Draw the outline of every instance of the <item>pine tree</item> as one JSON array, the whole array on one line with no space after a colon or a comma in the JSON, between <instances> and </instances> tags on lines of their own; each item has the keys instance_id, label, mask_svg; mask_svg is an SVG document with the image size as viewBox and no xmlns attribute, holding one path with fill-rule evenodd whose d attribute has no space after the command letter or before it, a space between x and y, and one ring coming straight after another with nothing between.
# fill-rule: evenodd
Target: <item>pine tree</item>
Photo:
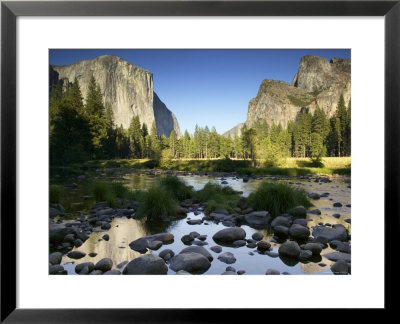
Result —
<instances>
[{"instance_id":1,"label":"pine tree","mask_svg":"<svg viewBox=\"0 0 400 324\"><path fill-rule=\"evenodd\" d=\"M88 91L85 108L85 115L88 121L89 125L89 129L91 134L92 148L92 157L99 157L103 155L103 147L104 143L107 138L107 124L105 116L105 109L103 104L103 100L100 87L96 83L94 77L92 76L89 82Z\"/></svg>"}]
</instances>

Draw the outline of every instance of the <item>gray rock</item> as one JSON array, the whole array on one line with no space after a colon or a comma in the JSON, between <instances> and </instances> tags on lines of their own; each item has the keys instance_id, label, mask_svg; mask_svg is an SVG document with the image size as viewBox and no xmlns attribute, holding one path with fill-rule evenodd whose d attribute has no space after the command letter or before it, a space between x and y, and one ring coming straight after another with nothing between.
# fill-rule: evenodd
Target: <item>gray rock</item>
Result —
<instances>
[{"instance_id":1,"label":"gray rock","mask_svg":"<svg viewBox=\"0 0 400 324\"><path fill-rule=\"evenodd\" d=\"M98 255L96 254L98 253L92 252L88 254L90 257L94 257Z\"/></svg>"},{"instance_id":2,"label":"gray rock","mask_svg":"<svg viewBox=\"0 0 400 324\"><path fill-rule=\"evenodd\" d=\"M326 242L330 242L334 240L345 241L347 241L348 237L346 228L343 225L339 224L332 227L318 226L314 227L312 234L315 239L322 237L326 239Z\"/></svg>"},{"instance_id":3,"label":"gray rock","mask_svg":"<svg viewBox=\"0 0 400 324\"><path fill-rule=\"evenodd\" d=\"M263 239L264 235L263 234L259 232L255 232L252 236L252 237L255 241L259 241Z\"/></svg>"},{"instance_id":4,"label":"gray rock","mask_svg":"<svg viewBox=\"0 0 400 324\"><path fill-rule=\"evenodd\" d=\"M255 211L253 212L245 215L245 220L250 226L263 227L267 225L270 221L271 219L271 215L266 211Z\"/></svg>"},{"instance_id":5,"label":"gray rock","mask_svg":"<svg viewBox=\"0 0 400 324\"><path fill-rule=\"evenodd\" d=\"M101 275L104 273L100 270L92 270L94 271L90 272L90 275Z\"/></svg>"},{"instance_id":6,"label":"gray rock","mask_svg":"<svg viewBox=\"0 0 400 324\"><path fill-rule=\"evenodd\" d=\"M236 272L230 271L225 271L225 272L220 275L236 275Z\"/></svg>"},{"instance_id":7,"label":"gray rock","mask_svg":"<svg viewBox=\"0 0 400 324\"><path fill-rule=\"evenodd\" d=\"M274 252L270 251L265 251L264 254L269 256L273 258L275 258L279 256L279 253Z\"/></svg>"},{"instance_id":8,"label":"gray rock","mask_svg":"<svg viewBox=\"0 0 400 324\"><path fill-rule=\"evenodd\" d=\"M314 255L320 255L322 248L321 244L317 243L308 243L301 246L302 249L305 250L312 251L310 252Z\"/></svg>"},{"instance_id":9,"label":"gray rock","mask_svg":"<svg viewBox=\"0 0 400 324\"><path fill-rule=\"evenodd\" d=\"M223 262L228 264L232 264L236 262L236 258L235 257L232 253L228 252L226 252L218 256L218 259Z\"/></svg>"},{"instance_id":10,"label":"gray rock","mask_svg":"<svg viewBox=\"0 0 400 324\"><path fill-rule=\"evenodd\" d=\"M351 254L340 252L332 252L330 253L322 255L329 260L337 262L337 261L342 260L349 263L351 262Z\"/></svg>"},{"instance_id":11,"label":"gray rock","mask_svg":"<svg viewBox=\"0 0 400 324\"><path fill-rule=\"evenodd\" d=\"M308 228L298 224L293 224L289 229L289 235L294 238L299 239L306 239L310 236L310 232Z\"/></svg>"},{"instance_id":12,"label":"gray rock","mask_svg":"<svg viewBox=\"0 0 400 324\"><path fill-rule=\"evenodd\" d=\"M311 214L320 215L321 215L321 211L318 209L314 209L308 212Z\"/></svg>"},{"instance_id":13,"label":"gray rock","mask_svg":"<svg viewBox=\"0 0 400 324\"><path fill-rule=\"evenodd\" d=\"M309 198L316 200L320 199L320 195L317 193L310 193L309 196Z\"/></svg>"},{"instance_id":14,"label":"gray rock","mask_svg":"<svg viewBox=\"0 0 400 324\"><path fill-rule=\"evenodd\" d=\"M342 260L339 260L331 266L331 271L335 274L343 275L347 275L349 272L349 266L346 261Z\"/></svg>"},{"instance_id":15,"label":"gray rock","mask_svg":"<svg viewBox=\"0 0 400 324\"><path fill-rule=\"evenodd\" d=\"M80 259L84 257L85 255L86 257L86 253L79 251L75 251L77 250L73 251L72 251L67 254L68 257L74 259Z\"/></svg>"},{"instance_id":16,"label":"gray rock","mask_svg":"<svg viewBox=\"0 0 400 324\"><path fill-rule=\"evenodd\" d=\"M257 249L262 252L269 250L271 246L271 244L267 242L263 241L259 241L258 243L257 241Z\"/></svg>"},{"instance_id":17,"label":"gray rock","mask_svg":"<svg viewBox=\"0 0 400 324\"><path fill-rule=\"evenodd\" d=\"M103 235L102 237L105 241L109 241L109 235L107 234Z\"/></svg>"},{"instance_id":18,"label":"gray rock","mask_svg":"<svg viewBox=\"0 0 400 324\"><path fill-rule=\"evenodd\" d=\"M189 220L186 222L190 225L198 225L202 224L202 220Z\"/></svg>"},{"instance_id":19,"label":"gray rock","mask_svg":"<svg viewBox=\"0 0 400 324\"><path fill-rule=\"evenodd\" d=\"M290 214L291 215L295 217L306 217L307 211L303 206L298 206L294 208L289 212Z\"/></svg>"},{"instance_id":20,"label":"gray rock","mask_svg":"<svg viewBox=\"0 0 400 324\"><path fill-rule=\"evenodd\" d=\"M130 248L135 251L142 253L146 253L149 241L145 238L140 238L136 240L131 242L129 245Z\"/></svg>"},{"instance_id":21,"label":"gray rock","mask_svg":"<svg viewBox=\"0 0 400 324\"><path fill-rule=\"evenodd\" d=\"M238 270L237 273L239 275L241 275L245 273L247 271L243 270Z\"/></svg>"},{"instance_id":22,"label":"gray rock","mask_svg":"<svg viewBox=\"0 0 400 324\"><path fill-rule=\"evenodd\" d=\"M351 253L351 248L350 244L346 242L343 242L336 240L330 242L330 246L334 249L340 252L349 253Z\"/></svg>"},{"instance_id":23,"label":"gray rock","mask_svg":"<svg viewBox=\"0 0 400 324\"><path fill-rule=\"evenodd\" d=\"M231 242L244 239L246 235L246 233L242 228L238 227L232 227L224 229L223 229L214 234L213 239L214 241L227 242Z\"/></svg>"},{"instance_id":24,"label":"gray rock","mask_svg":"<svg viewBox=\"0 0 400 324\"><path fill-rule=\"evenodd\" d=\"M119 269L125 266L128 262L129 261L124 261L120 263L117 265L117 268Z\"/></svg>"},{"instance_id":25,"label":"gray rock","mask_svg":"<svg viewBox=\"0 0 400 324\"><path fill-rule=\"evenodd\" d=\"M109 223L105 222L103 222L101 226L101 229L106 230L110 229L111 227L111 225Z\"/></svg>"},{"instance_id":26,"label":"gray rock","mask_svg":"<svg viewBox=\"0 0 400 324\"><path fill-rule=\"evenodd\" d=\"M288 228L292 223L292 221L287 217L283 216L279 216L275 218L274 218L271 223L271 227L276 228L274 227L280 226L284 226Z\"/></svg>"},{"instance_id":27,"label":"gray rock","mask_svg":"<svg viewBox=\"0 0 400 324\"><path fill-rule=\"evenodd\" d=\"M342 207L342 204L339 202L335 202L333 205L333 207Z\"/></svg>"},{"instance_id":28,"label":"gray rock","mask_svg":"<svg viewBox=\"0 0 400 324\"><path fill-rule=\"evenodd\" d=\"M158 256L151 254L146 254L135 259L129 262L124 269L123 274L128 275L148 275L167 274L168 268L165 263L163 259Z\"/></svg>"},{"instance_id":29,"label":"gray rock","mask_svg":"<svg viewBox=\"0 0 400 324\"><path fill-rule=\"evenodd\" d=\"M103 275L121 275L121 272L118 270L111 270L104 272Z\"/></svg>"},{"instance_id":30,"label":"gray rock","mask_svg":"<svg viewBox=\"0 0 400 324\"><path fill-rule=\"evenodd\" d=\"M62 257L62 253L58 252L54 252L49 255L49 260L50 264L54 265L59 264L61 263Z\"/></svg>"},{"instance_id":31,"label":"gray rock","mask_svg":"<svg viewBox=\"0 0 400 324\"><path fill-rule=\"evenodd\" d=\"M75 270L76 273L80 274L82 270L86 267L88 268L88 272L85 274L87 274L94 270L94 264L91 262L86 262L76 265Z\"/></svg>"},{"instance_id":32,"label":"gray rock","mask_svg":"<svg viewBox=\"0 0 400 324\"><path fill-rule=\"evenodd\" d=\"M289 236L289 231L288 227L279 225L274 227L274 234L280 238L285 238Z\"/></svg>"},{"instance_id":33,"label":"gray rock","mask_svg":"<svg viewBox=\"0 0 400 324\"><path fill-rule=\"evenodd\" d=\"M76 247L80 247L83 243L80 239L76 239L74 242L74 246Z\"/></svg>"},{"instance_id":34,"label":"gray rock","mask_svg":"<svg viewBox=\"0 0 400 324\"><path fill-rule=\"evenodd\" d=\"M181 253L177 255L170 259L170 269L171 269L177 272L181 270L184 270L190 273L203 273L209 269L211 265L210 261L203 255L199 253L191 252Z\"/></svg>"},{"instance_id":35,"label":"gray rock","mask_svg":"<svg viewBox=\"0 0 400 324\"><path fill-rule=\"evenodd\" d=\"M297 242L291 241L289 241L284 243L279 247L278 251L280 256L292 258L297 258L299 255L301 250Z\"/></svg>"},{"instance_id":36,"label":"gray rock","mask_svg":"<svg viewBox=\"0 0 400 324\"><path fill-rule=\"evenodd\" d=\"M203 241L196 240L192 242L193 245L202 246L208 245L208 243Z\"/></svg>"},{"instance_id":37,"label":"gray rock","mask_svg":"<svg viewBox=\"0 0 400 324\"><path fill-rule=\"evenodd\" d=\"M159 253L159 257L160 257L165 261L167 261L172 258L175 254L172 250L168 249L166 249L164 250Z\"/></svg>"},{"instance_id":38,"label":"gray rock","mask_svg":"<svg viewBox=\"0 0 400 324\"><path fill-rule=\"evenodd\" d=\"M109 258L104 258L97 262L94 269L97 270L102 270L100 271L105 272L111 270L112 268L113 263L111 259Z\"/></svg>"},{"instance_id":39,"label":"gray rock","mask_svg":"<svg viewBox=\"0 0 400 324\"><path fill-rule=\"evenodd\" d=\"M190 232L189 235L193 238L195 239L196 238L200 236L200 234L198 232L194 231L192 232Z\"/></svg>"},{"instance_id":40,"label":"gray rock","mask_svg":"<svg viewBox=\"0 0 400 324\"><path fill-rule=\"evenodd\" d=\"M266 273L266 275L280 275L280 272L278 270L274 269L268 269Z\"/></svg>"},{"instance_id":41,"label":"gray rock","mask_svg":"<svg viewBox=\"0 0 400 324\"><path fill-rule=\"evenodd\" d=\"M201 235L197 237L198 240L205 241L207 239L207 235Z\"/></svg>"},{"instance_id":42,"label":"gray rock","mask_svg":"<svg viewBox=\"0 0 400 324\"><path fill-rule=\"evenodd\" d=\"M229 271L236 272L236 269L234 267L230 266L226 267L225 271Z\"/></svg>"},{"instance_id":43,"label":"gray rock","mask_svg":"<svg viewBox=\"0 0 400 324\"><path fill-rule=\"evenodd\" d=\"M181 241L186 245L190 245L193 240L194 242L194 238L190 235L184 235L183 237L182 235Z\"/></svg>"},{"instance_id":44,"label":"gray rock","mask_svg":"<svg viewBox=\"0 0 400 324\"><path fill-rule=\"evenodd\" d=\"M64 268L64 267L58 264L54 265L51 265L49 268L49 274L57 274L65 269Z\"/></svg>"},{"instance_id":45,"label":"gray rock","mask_svg":"<svg viewBox=\"0 0 400 324\"><path fill-rule=\"evenodd\" d=\"M305 227L308 227L308 221L306 219L302 219L298 218L300 219L295 219L293 222L293 224L297 224Z\"/></svg>"},{"instance_id":46,"label":"gray rock","mask_svg":"<svg viewBox=\"0 0 400 324\"><path fill-rule=\"evenodd\" d=\"M238 241L234 241L232 244L233 247L241 247L246 245L246 241L244 240L236 240Z\"/></svg>"},{"instance_id":47,"label":"gray rock","mask_svg":"<svg viewBox=\"0 0 400 324\"><path fill-rule=\"evenodd\" d=\"M245 197L240 197L239 202L238 200L237 207L238 207L243 210L245 210L248 206L248 199Z\"/></svg>"},{"instance_id":48,"label":"gray rock","mask_svg":"<svg viewBox=\"0 0 400 324\"><path fill-rule=\"evenodd\" d=\"M337 218L337 219L341 217L341 215L337 213L331 215L336 218Z\"/></svg>"},{"instance_id":49,"label":"gray rock","mask_svg":"<svg viewBox=\"0 0 400 324\"><path fill-rule=\"evenodd\" d=\"M148 246L149 249L152 250L158 250L163 244L163 242L156 240L152 241L149 241Z\"/></svg>"},{"instance_id":50,"label":"gray rock","mask_svg":"<svg viewBox=\"0 0 400 324\"><path fill-rule=\"evenodd\" d=\"M67 234L64 238L64 242L67 242L73 244L75 239L75 234L70 233L72 234Z\"/></svg>"},{"instance_id":51,"label":"gray rock","mask_svg":"<svg viewBox=\"0 0 400 324\"><path fill-rule=\"evenodd\" d=\"M176 272L176 275L190 275L192 274L184 270L178 270L180 271Z\"/></svg>"},{"instance_id":52,"label":"gray rock","mask_svg":"<svg viewBox=\"0 0 400 324\"><path fill-rule=\"evenodd\" d=\"M214 246L209 249L216 253L220 253L222 251L222 247L220 246Z\"/></svg>"},{"instance_id":53,"label":"gray rock","mask_svg":"<svg viewBox=\"0 0 400 324\"><path fill-rule=\"evenodd\" d=\"M307 250L302 250L299 255L299 260L303 261L307 261L311 259L313 254L311 251Z\"/></svg>"},{"instance_id":54,"label":"gray rock","mask_svg":"<svg viewBox=\"0 0 400 324\"><path fill-rule=\"evenodd\" d=\"M213 259L212 255L204 248L200 246L191 246L182 250L179 254L190 253L197 253L202 255L208 259L211 262Z\"/></svg>"}]
</instances>

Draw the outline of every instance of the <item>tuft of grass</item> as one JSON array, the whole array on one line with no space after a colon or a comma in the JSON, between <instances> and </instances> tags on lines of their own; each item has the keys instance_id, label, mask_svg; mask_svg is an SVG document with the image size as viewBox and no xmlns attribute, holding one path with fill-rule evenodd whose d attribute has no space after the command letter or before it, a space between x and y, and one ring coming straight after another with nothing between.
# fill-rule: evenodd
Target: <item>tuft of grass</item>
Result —
<instances>
[{"instance_id":1,"label":"tuft of grass","mask_svg":"<svg viewBox=\"0 0 400 324\"><path fill-rule=\"evenodd\" d=\"M139 206L136 212L136 218L140 219L145 217L149 220L155 220L159 219L164 216L175 216L177 212L178 204L170 192L168 192L164 186L158 185L154 185L147 190L140 193L138 197L139 202Z\"/></svg>"},{"instance_id":2,"label":"tuft of grass","mask_svg":"<svg viewBox=\"0 0 400 324\"><path fill-rule=\"evenodd\" d=\"M208 206L206 208L206 213L209 213L215 210L220 209L226 209L231 212L232 212L239 198L239 193L235 191L229 186L222 186L218 184L208 182L204 187L204 188L196 192L196 196L200 201L204 202L208 202Z\"/></svg>"},{"instance_id":3,"label":"tuft of grass","mask_svg":"<svg viewBox=\"0 0 400 324\"><path fill-rule=\"evenodd\" d=\"M194 192L192 188L186 185L182 180L175 176L174 176L167 175L167 176L162 178L160 181L160 185L166 190L171 193L172 196L179 201L191 198L194 196Z\"/></svg>"},{"instance_id":4,"label":"tuft of grass","mask_svg":"<svg viewBox=\"0 0 400 324\"><path fill-rule=\"evenodd\" d=\"M107 182L97 181L92 184L92 193L94 197L96 202L108 201L111 207L117 207L117 198L123 198L134 199L135 195L125 187L123 183L119 182Z\"/></svg>"},{"instance_id":5,"label":"tuft of grass","mask_svg":"<svg viewBox=\"0 0 400 324\"><path fill-rule=\"evenodd\" d=\"M61 197L63 193L62 187L61 189L59 186L50 186L49 193L49 199L50 203L52 203L59 204L61 200Z\"/></svg>"},{"instance_id":6,"label":"tuft of grass","mask_svg":"<svg viewBox=\"0 0 400 324\"><path fill-rule=\"evenodd\" d=\"M286 212L297 206L301 205L307 208L311 207L312 205L303 189L298 188L294 188L287 184L278 182L279 183L261 182L257 190L249 195L249 204L256 210L266 210L274 217Z\"/></svg>"}]
</instances>

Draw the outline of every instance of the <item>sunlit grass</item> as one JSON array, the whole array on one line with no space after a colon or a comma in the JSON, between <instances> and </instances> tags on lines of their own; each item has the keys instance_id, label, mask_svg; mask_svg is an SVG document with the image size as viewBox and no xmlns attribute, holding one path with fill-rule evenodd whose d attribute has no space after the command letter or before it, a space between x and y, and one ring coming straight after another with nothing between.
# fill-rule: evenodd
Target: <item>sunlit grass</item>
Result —
<instances>
[{"instance_id":1,"label":"sunlit grass","mask_svg":"<svg viewBox=\"0 0 400 324\"><path fill-rule=\"evenodd\" d=\"M288 211L293 208L300 205L306 208L311 207L312 205L303 189L298 188L294 188L285 183L278 183L262 182L256 190L249 195L249 204L256 210L264 210L270 212L273 216L277 216Z\"/></svg>"}]
</instances>

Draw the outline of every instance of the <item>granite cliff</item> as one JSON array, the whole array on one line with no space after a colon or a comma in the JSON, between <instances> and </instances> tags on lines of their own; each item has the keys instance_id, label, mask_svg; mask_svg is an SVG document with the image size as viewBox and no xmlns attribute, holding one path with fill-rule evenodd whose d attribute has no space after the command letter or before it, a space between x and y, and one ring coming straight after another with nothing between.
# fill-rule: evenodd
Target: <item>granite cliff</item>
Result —
<instances>
[{"instance_id":1,"label":"granite cliff","mask_svg":"<svg viewBox=\"0 0 400 324\"><path fill-rule=\"evenodd\" d=\"M86 98L90 78L93 75L101 89L105 103L111 104L114 114L115 124L128 128L131 120L133 116L138 115L142 123L146 123L149 131L153 122L155 122L158 134L169 136L171 131L174 129L179 137L181 136L179 125L175 116L158 97L154 90L152 73L144 69L134 65L118 57L110 55L105 55L89 60L84 60L74 64L66 66L50 66L50 86L55 85L60 79L65 87L72 82L76 77L79 83L83 97Z\"/></svg>"},{"instance_id":2,"label":"granite cliff","mask_svg":"<svg viewBox=\"0 0 400 324\"><path fill-rule=\"evenodd\" d=\"M349 103L351 95L351 61L347 59L336 58L332 58L330 62L323 58L311 55L308 55L301 58L298 71L294 77L291 84L282 81L268 80L263 80L256 97L249 101L246 125L250 127L259 119L265 120L271 125L280 123L285 129L289 120L295 120L301 110L306 108L309 112L313 113L317 107L323 109L329 117L334 115L340 95L344 96L346 105Z\"/></svg>"}]
</instances>

